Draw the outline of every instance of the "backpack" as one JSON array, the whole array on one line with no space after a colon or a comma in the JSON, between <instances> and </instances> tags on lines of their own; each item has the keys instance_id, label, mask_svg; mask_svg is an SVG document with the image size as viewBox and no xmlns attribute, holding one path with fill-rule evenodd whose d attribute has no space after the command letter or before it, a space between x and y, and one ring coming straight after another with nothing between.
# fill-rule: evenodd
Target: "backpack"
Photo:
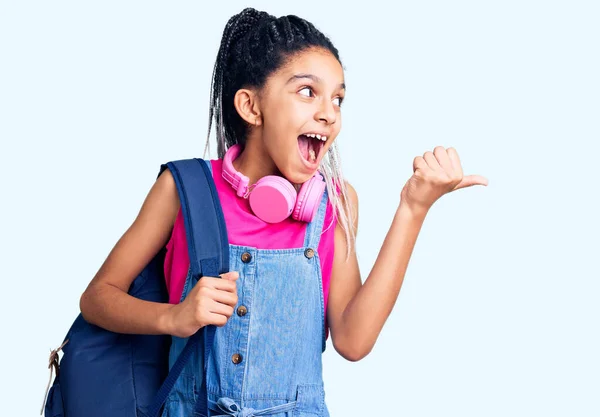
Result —
<instances>
[{"instance_id":1,"label":"backpack","mask_svg":"<svg viewBox=\"0 0 600 417\"><path fill-rule=\"evenodd\" d=\"M46 417L157 417L176 380L198 343L204 343L205 369L213 344L216 327L212 325L204 327L188 339L186 346L169 371L168 359L171 340L170 335L139 335L114 333L89 323L79 314L69 330L60 348L51 352L49 365L51 378L53 369L56 375L42 407ZM217 277L229 270L229 248L223 214L208 162L198 158L168 162L161 166L158 176L167 168L171 171L176 184L183 214L191 269L194 278L205 276ZM142 300L167 303L168 297L163 267L166 251L163 247L134 280L127 293ZM198 398L197 411L204 416L208 416L206 387L204 378ZM63 354L59 362L58 353L61 349Z\"/></svg>"}]
</instances>

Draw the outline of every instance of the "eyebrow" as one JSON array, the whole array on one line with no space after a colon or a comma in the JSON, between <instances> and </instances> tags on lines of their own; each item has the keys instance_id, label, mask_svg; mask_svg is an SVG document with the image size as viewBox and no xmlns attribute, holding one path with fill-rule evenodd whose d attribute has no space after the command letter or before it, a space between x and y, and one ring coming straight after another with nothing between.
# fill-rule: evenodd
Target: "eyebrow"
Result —
<instances>
[{"instance_id":1,"label":"eyebrow","mask_svg":"<svg viewBox=\"0 0 600 417\"><path fill-rule=\"evenodd\" d=\"M290 84L289 83L298 79L307 78L312 80L317 83L321 83L324 81L320 78L312 74L306 74L302 73L300 74L296 74L291 77L290 78L287 82L286 84ZM346 86L344 82L343 82L338 85L338 89L339 88L346 90Z\"/></svg>"}]
</instances>

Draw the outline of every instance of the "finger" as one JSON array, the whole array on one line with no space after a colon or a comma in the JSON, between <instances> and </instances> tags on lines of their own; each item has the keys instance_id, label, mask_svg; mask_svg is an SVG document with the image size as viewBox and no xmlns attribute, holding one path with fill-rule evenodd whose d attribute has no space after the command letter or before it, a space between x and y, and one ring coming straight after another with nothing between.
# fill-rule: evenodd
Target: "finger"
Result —
<instances>
[{"instance_id":1,"label":"finger","mask_svg":"<svg viewBox=\"0 0 600 417\"><path fill-rule=\"evenodd\" d=\"M425 170L429 169L429 168L426 161L420 156L418 156L414 158L413 163L413 172L415 172L418 170Z\"/></svg>"},{"instance_id":2,"label":"finger","mask_svg":"<svg viewBox=\"0 0 600 417\"><path fill-rule=\"evenodd\" d=\"M199 282L204 286L215 289L232 292L237 288L235 281L220 278L208 277L202 277Z\"/></svg>"},{"instance_id":3,"label":"finger","mask_svg":"<svg viewBox=\"0 0 600 417\"><path fill-rule=\"evenodd\" d=\"M208 323L212 323L218 327L222 327L226 325L228 321L228 317L224 315L220 314L210 314L209 318L208 319Z\"/></svg>"},{"instance_id":4,"label":"finger","mask_svg":"<svg viewBox=\"0 0 600 417\"><path fill-rule=\"evenodd\" d=\"M455 148L451 147L450 146L447 150L447 152L448 156L456 172L462 176L463 172L460 159L458 154Z\"/></svg>"},{"instance_id":5,"label":"finger","mask_svg":"<svg viewBox=\"0 0 600 417\"><path fill-rule=\"evenodd\" d=\"M227 305L232 306L236 305L238 300L237 293L227 292L229 291L217 290L213 289L210 294L209 297L216 302Z\"/></svg>"},{"instance_id":6,"label":"finger","mask_svg":"<svg viewBox=\"0 0 600 417\"><path fill-rule=\"evenodd\" d=\"M442 169L435 156L431 151L427 151L423 154L423 158L427 163L429 167L429 168L435 171L442 171Z\"/></svg>"},{"instance_id":7,"label":"finger","mask_svg":"<svg viewBox=\"0 0 600 417\"><path fill-rule=\"evenodd\" d=\"M452 174L454 171L453 165L445 148L441 146L434 147L433 153L442 169L448 173L448 174Z\"/></svg>"},{"instance_id":8,"label":"finger","mask_svg":"<svg viewBox=\"0 0 600 417\"><path fill-rule=\"evenodd\" d=\"M224 316L229 317L233 314L233 307L224 303L213 302L215 303L211 303L208 307L209 312L215 314L219 314Z\"/></svg>"},{"instance_id":9,"label":"finger","mask_svg":"<svg viewBox=\"0 0 600 417\"><path fill-rule=\"evenodd\" d=\"M455 190L476 185L482 185L487 186L489 182L485 177L478 175L470 175L468 176L464 176L460 183L452 190Z\"/></svg>"}]
</instances>

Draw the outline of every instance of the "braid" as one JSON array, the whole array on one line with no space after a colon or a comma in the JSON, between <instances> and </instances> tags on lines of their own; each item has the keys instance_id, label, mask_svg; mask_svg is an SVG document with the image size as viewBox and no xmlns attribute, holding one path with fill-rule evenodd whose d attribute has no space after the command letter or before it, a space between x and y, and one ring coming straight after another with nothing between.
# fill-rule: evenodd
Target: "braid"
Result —
<instances>
[{"instance_id":1,"label":"braid","mask_svg":"<svg viewBox=\"0 0 600 417\"><path fill-rule=\"evenodd\" d=\"M230 58L232 45L234 45L248 33L262 18L269 17L267 13L258 11L251 8L246 8L240 13L230 18L225 27L213 71L211 82L209 110L209 123L205 151L205 155L209 148L209 141L213 118L214 116L215 121L219 155L224 154L226 145L232 138L228 140L228 132L224 125L223 110L223 89L225 69Z\"/></svg>"},{"instance_id":2,"label":"braid","mask_svg":"<svg viewBox=\"0 0 600 417\"><path fill-rule=\"evenodd\" d=\"M282 23L286 41L286 46L289 47L293 44L294 38L293 30L289 20L286 16L281 18L281 23Z\"/></svg>"}]
</instances>

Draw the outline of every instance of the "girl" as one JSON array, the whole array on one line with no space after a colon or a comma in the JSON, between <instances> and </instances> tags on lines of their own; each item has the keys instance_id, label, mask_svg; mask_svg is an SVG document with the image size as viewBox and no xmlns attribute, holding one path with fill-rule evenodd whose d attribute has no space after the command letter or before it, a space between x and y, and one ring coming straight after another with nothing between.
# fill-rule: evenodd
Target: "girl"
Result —
<instances>
[{"instance_id":1,"label":"girl","mask_svg":"<svg viewBox=\"0 0 600 417\"><path fill-rule=\"evenodd\" d=\"M358 221L358 198L352 186L343 180L335 141L341 127L341 108L345 93L344 75L338 52L329 39L310 23L296 16L275 17L249 8L230 18L225 28L213 72L208 136L214 115L219 159L210 162L228 230L231 271L219 277L204 277L196 283L191 280L180 204L172 175L167 169L154 183L134 223L119 240L81 298L81 311L88 321L115 332L173 335L171 358L178 356L185 339L207 324L218 326L206 379L211 415L238 416L328 416L322 374L321 356L330 330L334 349L347 360L357 361L369 354L398 296L410 257L425 216L434 202L447 192L477 184L488 185L484 177L463 175L457 151L439 146L414 158L414 173L401 191L399 206L375 264L364 284L361 280L354 244ZM132 280L166 243L165 275L171 301L167 304L146 302L127 295ZM164 416L192 416L202 376L202 351L198 351L183 371L164 408ZM271 192L278 187L291 198L291 213L277 214L277 201Z\"/></svg>"}]
</instances>

